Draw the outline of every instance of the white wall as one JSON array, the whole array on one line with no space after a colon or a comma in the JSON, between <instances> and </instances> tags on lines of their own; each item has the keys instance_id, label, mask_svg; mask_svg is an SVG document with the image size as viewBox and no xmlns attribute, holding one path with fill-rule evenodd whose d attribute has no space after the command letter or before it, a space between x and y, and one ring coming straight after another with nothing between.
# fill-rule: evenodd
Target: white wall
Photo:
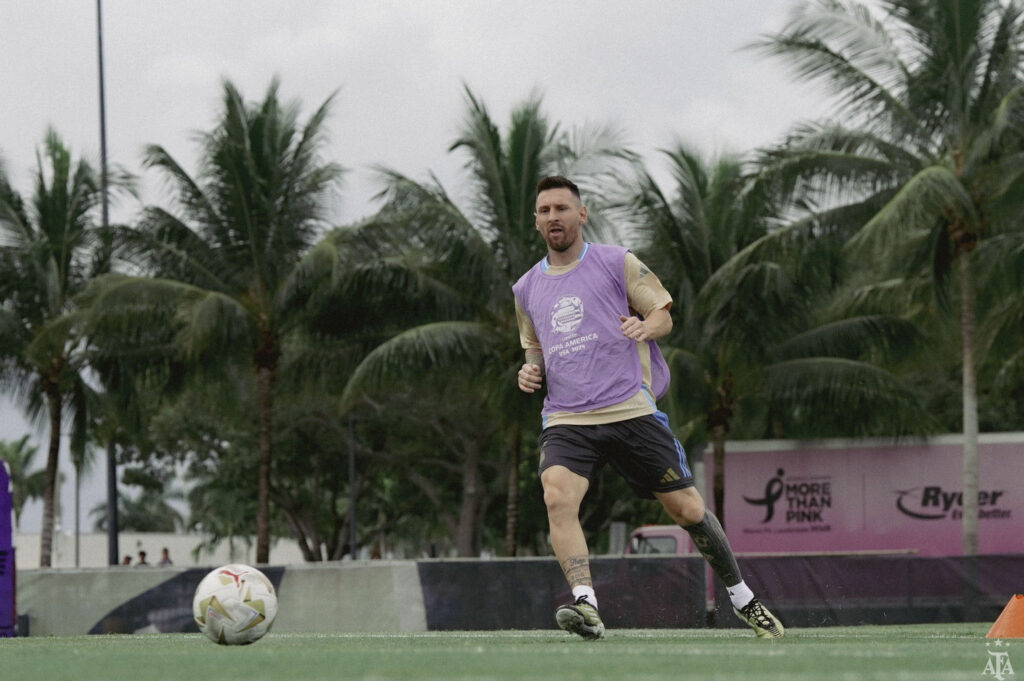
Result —
<instances>
[{"instance_id":1,"label":"white wall","mask_svg":"<svg viewBox=\"0 0 1024 681\"><path fill-rule=\"evenodd\" d=\"M329 632L370 631L393 632L425 631L427 627L424 600L416 562L387 560L334 562L330 564L291 566L284 571L279 589L279 612L273 632ZM184 570L178 566L170 568L139 569L117 568L66 570L18 570L18 613L29 617L29 636L66 636L86 634L116 608L176 577ZM181 600L180 595L149 615L150 623L154 612L191 610L191 597ZM148 626L130 633L155 633L158 629Z\"/></svg>"}]
</instances>

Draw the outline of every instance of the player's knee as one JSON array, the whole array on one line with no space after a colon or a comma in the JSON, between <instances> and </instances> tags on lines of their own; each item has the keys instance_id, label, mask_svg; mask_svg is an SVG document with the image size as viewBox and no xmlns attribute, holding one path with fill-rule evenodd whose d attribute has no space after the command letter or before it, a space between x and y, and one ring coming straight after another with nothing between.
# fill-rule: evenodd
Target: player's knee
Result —
<instances>
[{"instance_id":1,"label":"player's knee","mask_svg":"<svg viewBox=\"0 0 1024 681\"><path fill-rule=\"evenodd\" d=\"M555 486L545 487L543 496L545 505L549 515L564 513L570 508L570 503L569 496L564 489Z\"/></svg>"},{"instance_id":2,"label":"player's knee","mask_svg":"<svg viewBox=\"0 0 1024 681\"><path fill-rule=\"evenodd\" d=\"M578 517L580 502L571 490L558 485L550 485L545 487L544 492L544 500L549 518L554 519L566 519Z\"/></svg>"},{"instance_id":3,"label":"player's knee","mask_svg":"<svg viewBox=\"0 0 1024 681\"><path fill-rule=\"evenodd\" d=\"M705 505L702 498L698 492L692 488L688 488L662 498L663 504L672 519L679 525L683 527L699 523L703 520L705 512Z\"/></svg>"}]
</instances>

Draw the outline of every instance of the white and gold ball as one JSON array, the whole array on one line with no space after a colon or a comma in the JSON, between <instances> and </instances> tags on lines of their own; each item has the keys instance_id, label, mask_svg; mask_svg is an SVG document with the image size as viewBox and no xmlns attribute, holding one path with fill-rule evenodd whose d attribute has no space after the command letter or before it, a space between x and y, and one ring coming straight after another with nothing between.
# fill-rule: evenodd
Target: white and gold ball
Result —
<instances>
[{"instance_id":1,"label":"white and gold ball","mask_svg":"<svg viewBox=\"0 0 1024 681\"><path fill-rule=\"evenodd\" d=\"M198 585L193 600L193 613L200 630L214 642L227 645L242 645L252 643L260 639L270 630L277 613L277 599L275 589L267 577L258 569L242 564L229 564L209 572Z\"/></svg>"}]
</instances>

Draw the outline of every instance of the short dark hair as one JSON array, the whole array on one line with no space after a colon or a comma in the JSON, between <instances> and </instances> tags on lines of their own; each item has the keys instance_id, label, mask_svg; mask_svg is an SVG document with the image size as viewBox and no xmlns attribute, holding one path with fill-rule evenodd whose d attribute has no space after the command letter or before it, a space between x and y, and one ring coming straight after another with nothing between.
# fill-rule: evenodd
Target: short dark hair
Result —
<instances>
[{"instance_id":1,"label":"short dark hair","mask_svg":"<svg viewBox=\"0 0 1024 681\"><path fill-rule=\"evenodd\" d=\"M576 184L564 176L556 175L543 178L538 182L537 189L537 194L547 190L559 188L567 188L576 198L581 200L580 190Z\"/></svg>"}]
</instances>

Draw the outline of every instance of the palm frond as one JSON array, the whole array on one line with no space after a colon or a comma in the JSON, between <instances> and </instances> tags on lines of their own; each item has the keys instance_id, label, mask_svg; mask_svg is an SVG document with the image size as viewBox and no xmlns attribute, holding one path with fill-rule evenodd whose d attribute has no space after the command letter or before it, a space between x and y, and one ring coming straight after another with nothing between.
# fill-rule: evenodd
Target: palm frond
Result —
<instances>
[{"instance_id":1,"label":"palm frond","mask_svg":"<svg viewBox=\"0 0 1024 681\"><path fill-rule=\"evenodd\" d=\"M730 297L743 280L749 281L755 272L768 273L762 266L767 264L794 260L812 234L813 230L818 223L817 216L809 216L767 233L745 247L715 270L702 288L698 297L698 305L705 311L718 304L725 298Z\"/></svg>"},{"instance_id":2,"label":"palm frond","mask_svg":"<svg viewBox=\"0 0 1024 681\"><path fill-rule=\"evenodd\" d=\"M990 125L981 129L971 143L969 154L965 162L965 175L984 169L986 163L994 156L999 162L1002 149L1010 150L1014 148L1014 143L1022 140L1021 131L1024 127L1024 84L1014 88L998 103ZM1014 180L1004 180L1005 185Z\"/></svg>"},{"instance_id":3,"label":"palm frond","mask_svg":"<svg viewBox=\"0 0 1024 681\"><path fill-rule=\"evenodd\" d=\"M30 330L24 323L15 310L0 306L0 358L9 359L21 355L24 348L31 341L32 335Z\"/></svg>"},{"instance_id":4,"label":"palm frond","mask_svg":"<svg viewBox=\"0 0 1024 681\"><path fill-rule=\"evenodd\" d=\"M153 357L182 357L193 360L214 354L228 355L251 352L253 332L251 314L231 297L175 280L110 275L96 279L81 297L86 333L109 351L120 348L118 352Z\"/></svg>"},{"instance_id":5,"label":"palm frond","mask_svg":"<svg viewBox=\"0 0 1024 681\"><path fill-rule=\"evenodd\" d=\"M1022 53L1019 39L1024 26L1024 6L1017 2L1011 2L999 7L997 3L992 3L989 7L991 13L979 34L980 42L986 45L979 51L986 56L983 76L976 97L978 111L988 111L992 109L994 101L1000 98L1005 100L1004 93L1013 91L1015 82L1019 84L1019 76L1015 76Z\"/></svg>"},{"instance_id":6,"label":"palm frond","mask_svg":"<svg viewBox=\"0 0 1024 681\"><path fill-rule=\"evenodd\" d=\"M118 254L124 259L157 276L177 279L199 286L221 291L232 290L231 278L233 274L219 251L178 217L160 207L151 206L146 208L135 229L117 229Z\"/></svg>"},{"instance_id":7,"label":"palm frond","mask_svg":"<svg viewBox=\"0 0 1024 681\"><path fill-rule=\"evenodd\" d=\"M820 0L798 6L783 32L767 36L752 44L752 48L766 55L787 57L800 80L822 81L838 96L837 108L859 116L860 122L870 126L880 114L906 131L915 130L920 125L917 116L905 106L902 96L910 79L909 68L901 57L897 45L882 22L874 18L867 7L858 3Z\"/></svg>"},{"instance_id":8,"label":"palm frond","mask_svg":"<svg viewBox=\"0 0 1024 681\"><path fill-rule=\"evenodd\" d=\"M583 193L594 196L602 196L609 186L614 186L619 183L625 170L641 160L639 154L632 149L625 130L618 126L606 123L587 122L581 125L569 128L556 135L557 127L553 131L543 157L545 168L563 176L580 178L578 184Z\"/></svg>"},{"instance_id":9,"label":"palm frond","mask_svg":"<svg viewBox=\"0 0 1024 681\"><path fill-rule=\"evenodd\" d=\"M170 154L166 149L159 145L149 145L144 149L143 163L146 168L152 168L160 170L168 184L172 184L176 200L189 218L204 224L214 223L221 219L215 204L198 183Z\"/></svg>"},{"instance_id":10,"label":"palm frond","mask_svg":"<svg viewBox=\"0 0 1024 681\"><path fill-rule=\"evenodd\" d=\"M486 236L452 201L438 183L420 184L397 172L381 170L387 184L384 192L385 204L376 216L353 228L336 234L343 235L356 260L375 258L414 257L422 258L422 267L428 268L434 278L462 291L463 297L483 304L492 301L497 292L509 286L519 272L508 259L509 248L504 237L496 233ZM507 234L513 243L519 243L522 238ZM521 247L512 245L513 251Z\"/></svg>"},{"instance_id":11,"label":"palm frond","mask_svg":"<svg viewBox=\"0 0 1024 681\"><path fill-rule=\"evenodd\" d=\"M453 375L479 371L490 363L498 361L501 339L489 325L476 322L441 322L414 327L395 336L376 348L366 356L352 376L342 396L343 410L355 403L362 394L384 389L389 385L398 386L433 376L445 381Z\"/></svg>"},{"instance_id":12,"label":"palm frond","mask_svg":"<svg viewBox=\"0 0 1024 681\"><path fill-rule=\"evenodd\" d=\"M672 291L677 290L687 281L692 287L699 286L710 273L709 255L706 248L706 234L702 234L702 229L694 223L692 212L701 208L692 206L688 202L670 199L657 184L651 175L641 170L628 195L622 199L621 209L632 214L635 221L633 231L640 244L638 252L643 261L654 270Z\"/></svg>"},{"instance_id":13,"label":"palm frond","mask_svg":"<svg viewBox=\"0 0 1024 681\"><path fill-rule=\"evenodd\" d=\"M252 340L256 334L256 326L251 312L245 309L237 299L217 292L192 290L187 295L178 313L179 324L178 341L187 358L196 359L206 356L246 357L252 350Z\"/></svg>"},{"instance_id":14,"label":"palm frond","mask_svg":"<svg viewBox=\"0 0 1024 681\"><path fill-rule=\"evenodd\" d=\"M698 356L691 351L660 343L661 350L671 373L672 380L668 393L661 399L665 404L664 410L671 414L703 413L704 404L707 398L707 378L705 374L706 369Z\"/></svg>"},{"instance_id":15,"label":"palm frond","mask_svg":"<svg viewBox=\"0 0 1024 681\"><path fill-rule=\"evenodd\" d=\"M917 325L908 320L893 316L872 315L840 319L792 336L774 348L773 355L779 360L819 357L836 357L852 359L863 359L876 352L885 357L899 357L908 355L924 338Z\"/></svg>"},{"instance_id":16,"label":"palm frond","mask_svg":"<svg viewBox=\"0 0 1024 681\"><path fill-rule=\"evenodd\" d=\"M299 259L325 229L326 202L344 172L337 164L319 158L326 139L324 125L333 96L320 105L304 124L299 120L299 102L282 102L278 94L279 84L275 78L260 101L249 105L230 80L223 83L221 116L216 127L200 136L200 172L193 178L161 146L148 147L146 164L160 169L173 184L177 206L172 210L149 209L144 226L177 248L188 246L196 257L195 267L207 269L207 273L173 274L198 280L216 270L220 279L209 281L211 288L253 298L266 308ZM161 254L172 266L179 265L172 250Z\"/></svg>"},{"instance_id":17,"label":"palm frond","mask_svg":"<svg viewBox=\"0 0 1024 681\"><path fill-rule=\"evenodd\" d=\"M1024 287L1024 230L1018 230L992 236L979 246L974 255L978 268L984 275L982 281L986 289L991 289L996 298L1016 297Z\"/></svg>"},{"instance_id":18,"label":"palm frond","mask_svg":"<svg viewBox=\"0 0 1024 681\"><path fill-rule=\"evenodd\" d=\"M849 247L852 251L881 259L903 242L927 232L936 221L957 218L973 223L977 217L972 199L961 182L951 170L944 166L936 165L923 169L908 181L885 207L850 240Z\"/></svg>"},{"instance_id":19,"label":"palm frond","mask_svg":"<svg viewBox=\"0 0 1024 681\"><path fill-rule=\"evenodd\" d=\"M880 314L905 315L912 319L917 316L930 298L930 282L922 279L912 280L902 277L895 277L886 279L872 279L866 283L861 283L846 287L837 293L825 313L828 318L853 317Z\"/></svg>"},{"instance_id":20,"label":"palm frond","mask_svg":"<svg viewBox=\"0 0 1024 681\"><path fill-rule=\"evenodd\" d=\"M992 388L994 392L1010 393L1019 387L1024 378L1024 349L1018 345L1018 349L1013 353L1000 357L997 363L997 370L992 380Z\"/></svg>"},{"instance_id":21,"label":"palm frond","mask_svg":"<svg viewBox=\"0 0 1024 681\"><path fill-rule=\"evenodd\" d=\"M490 116L485 105L467 86L465 90L467 113L459 138L449 147L449 151L465 148L469 153L465 166L475 183L474 217L482 225L490 226L492 233L488 235L493 239L495 226L511 224L507 191L504 181L503 168L506 164L500 132Z\"/></svg>"},{"instance_id":22,"label":"palm frond","mask_svg":"<svg viewBox=\"0 0 1024 681\"><path fill-rule=\"evenodd\" d=\"M756 182L785 198L808 195L827 205L850 202L852 197L865 196L884 191L908 179L922 167L922 160L914 153L871 132L856 130L834 123L804 124L795 128L780 147L763 151L757 161Z\"/></svg>"},{"instance_id":23,"label":"palm frond","mask_svg":"<svg viewBox=\"0 0 1024 681\"><path fill-rule=\"evenodd\" d=\"M846 359L820 358L798 359L771 364L766 370L763 391L767 400L781 410L791 412L797 411L808 412L804 418L811 418L820 413L833 420L835 414L842 414L844 423L855 433L863 435L888 433L895 435L922 434L935 427L933 420L918 397L887 372L870 364Z\"/></svg>"},{"instance_id":24,"label":"palm frond","mask_svg":"<svg viewBox=\"0 0 1024 681\"><path fill-rule=\"evenodd\" d=\"M322 400L328 395L337 395L341 393L355 369L365 356L369 349L348 336L342 338L305 329L297 329L286 335L277 387L288 394L305 394L316 400Z\"/></svg>"},{"instance_id":25,"label":"palm frond","mask_svg":"<svg viewBox=\"0 0 1024 681\"><path fill-rule=\"evenodd\" d=\"M23 349L23 354L38 367L43 368L55 357L66 356L68 347L74 345L76 338L76 331L82 322L82 314L76 311L72 311L59 316L47 319L44 323L33 329L31 341Z\"/></svg>"},{"instance_id":26,"label":"palm frond","mask_svg":"<svg viewBox=\"0 0 1024 681\"><path fill-rule=\"evenodd\" d=\"M2 174L0 174L0 248L19 248L24 247L32 243L34 239L34 233L22 198L10 185Z\"/></svg>"}]
</instances>

